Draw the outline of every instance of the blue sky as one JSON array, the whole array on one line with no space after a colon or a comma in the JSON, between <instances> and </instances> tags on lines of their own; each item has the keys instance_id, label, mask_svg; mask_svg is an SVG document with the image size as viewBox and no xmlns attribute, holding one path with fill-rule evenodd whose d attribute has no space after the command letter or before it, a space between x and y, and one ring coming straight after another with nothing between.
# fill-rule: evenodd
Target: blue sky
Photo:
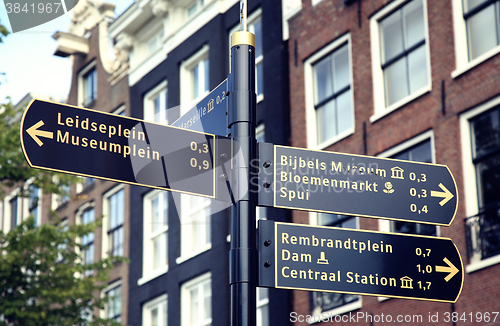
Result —
<instances>
[{"instance_id":1,"label":"blue sky","mask_svg":"<svg viewBox=\"0 0 500 326\"><path fill-rule=\"evenodd\" d=\"M69 91L71 74L70 59L58 57L53 55L56 49L56 42L51 36L57 31L68 31L72 13L72 10L66 14L46 23L24 31L9 34L0 45L0 103L6 102L6 97L10 96L15 104L29 92L39 93L65 99ZM10 31L12 30L7 15L4 1L0 1L0 22ZM107 1L116 4L115 13L120 14L131 4L131 0Z\"/></svg>"}]
</instances>

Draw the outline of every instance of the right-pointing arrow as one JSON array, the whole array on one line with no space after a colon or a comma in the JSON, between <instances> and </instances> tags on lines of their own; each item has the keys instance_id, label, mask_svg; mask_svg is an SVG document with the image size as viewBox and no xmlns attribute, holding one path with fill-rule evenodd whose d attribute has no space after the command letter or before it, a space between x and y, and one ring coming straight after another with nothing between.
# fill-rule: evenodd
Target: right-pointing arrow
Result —
<instances>
[{"instance_id":1,"label":"right-pointing arrow","mask_svg":"<svg viewBox=\"0 0 500 326\"><path fill-rule=\"evenodd\" d=\"M445 192L433 191L431 191L431 196L434 197L440 197L445 198L438 203L442 206L448 202L448 201L454 197L454 196L441 182L438 186Z\"/></svg>"},{"instance_id":2,"label":"right-pointing arrow","mask_svg":"<svg viewBox=\"0 0 500 326\"><path fill-rule=\"evenodd\" d=\"M459 270L445 257L443 260L448 266L435 266L436 273L437 272L441 272L450 273L445 277L445 281L448 282L453 276L457 274Z\"/></svg>"},{"instance_id":3,"label":"right-pointing arrow","mask_svg":"<svg viewBox=\"0 0 500 326\"><path fill-rule=\"evenodd\" d=\"M39 146L43 146L43 142L37 137L43 137L53 139L53 132L38 130L38 128L44 125L44 123L41 119L40 121L25 131L36 141Z\"/></svg>"}]
</instances>

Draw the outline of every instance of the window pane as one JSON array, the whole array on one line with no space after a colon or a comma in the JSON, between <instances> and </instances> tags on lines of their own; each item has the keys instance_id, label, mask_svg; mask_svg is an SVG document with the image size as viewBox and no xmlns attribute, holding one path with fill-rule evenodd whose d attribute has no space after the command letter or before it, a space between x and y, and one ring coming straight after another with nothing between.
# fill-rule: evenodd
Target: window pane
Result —
<instances>
[{"instance_id":1,"label":"window pane","mask_svg":"<svg viewBox=\"0 0 500 326\"><path fill-rule=\"evenodd\" d=\"M263 95L263 79L264 75L263 70L263 65L261 61L256 67L256 81L257 95Z\"/></svg>"},{"instance_id":2,"label":"window pane","mask_svg":"<svg viewBox=\"0 0 500 326\"><path fill-rule=\"evenodd\" d=\"M428 84L427 77L426 57L425 46L421 46L416 50L412 52L408 55L408 59L410 88L410 94L424 87Z\"/></svg>"},{"instance_id":3,"label":"window pane","mask_svg":"<svg viewBox=\"0 0 500 326\"><path fill-rule=\"evenodd\" d=\"M472 125L474 140L473 158L479 157L499 148L500 148L500 109L495 110L487 114L480 116L472 121Z\"/></svg>"},{"instance_id":4,"label":"window pane","mask_svg":"<svg viewBox=\"0 0 500 326\"><path fill-rule=\"evenodd\" d=\"M152 326L158 326L159 324L159 318L158 307L155 307L155 308L151 310L151 322Z\"/></svg>"},{"instance_id":5,"label":"window pane","mask_svg":"<svg viewBox=\"0 0 500 326\"><path fill-rule=\"evenodd\" d=\"M152 221L151 226L151 230L152 234L154 232L160 227L159 222L159 213L160 215L159 209L160 211L159 195L157 195L151 202L151 211L152 215L151 220Z\"/></svg>"},{"instance_id":6,"label":"window pane","mask_svg":"<svg viewBox=\"0 0 500 326\"><path fill-rule=\"evenodd\" d=\"M407 75L406 58L402 58L390 66L385 69L385 73L387 98L387 105L390 105L394 103L408 95Z\"/></svg>"},{"instance_id":7,"label":"window pane","mask_svg":"<svg viewBox=\"0 0 500 326\"><path fill-rule=\"evenodd\" d=\"M204 69L204 87L203 92L208 92L210 91L209 86L209 60L205 58L203 67Z\"/></svg>"},{"instance_id":8,"label":"window pane","mask_svg":"<svg viewBox=\"0 0 500 326\"><path fill-rule=\"evenodd\" d=\"M479 183L480 199L480 203L481 209L489 205L497 203L500 199L500 155L496 155L483 160L480 163L476 164L478 183Z\"/></svg>"},{"instance_id":9,"label":"window pane","mask_svg":"<svg viewBox=\"0 0 500 326\"><path fill-rule=\"evenodd\" d=\"M199 308L198 288L196 287L190 290L191 305L190 313L190 316L191 324L195 324L198 322Z\"/></svg>"},{"instance_id":10,"label":"window pane","mask_svg":"<svg viewBox=\"0 0 500 326\"><path fill-rule=\"evenodd\" d=\"M333 137L338 134L337 126L336 122L335 101L333 100L318 108L316 113L317 123L317 133L318 143L325 141Z\"/></svg>"},{"instance_id":11,"label":"window pane","mask_svg":"<svg viewBox=\"0 0 500 326\"><path fill-rule=\"evenodd\" d=\"M337 118L338 128L339 134L353 127L353 116L352 111L353 113L351 102L351 90L343 93L337 97L337 113L338 117Z\"/></svg>"},{"instance_id":12,"label":"window pane","mask_svg":"<svg viewBox=\"0 0 500 326\"><path fill-rule=\"evenodd\" d=\"M262 21L260 20L254 24L255 45L255 56L256 58L262 55L263 55L262 40Z\"/></svg>"},{"instance_id":13,"label":"window pane","mask_svg":"<svg viewBox=\"0 0 500 326\"><path fill-rule=\"evenodd\" d=\"M335 92L337 92L350 84L349 66L348 49L346 45L343 48L337 51L334 57L334 65L335 69L334 73L335 81L334 85L335 89Z\"/></svg>"},{"instance_id":14,"label":"window pane","mask_svg":"<svg viewBox=\"0 0 500 326\"><path fill-rule=\"evenodd\" d=\"M469 10L473 9L479 5L489 0L465 0L463 1L468 4L465 6L469 9L466 11L471 11Z\"/></svg>"},{"instance_id":15,"label":"window pane","mask_svg":"<svg viewBox=\"0 0 500 326\"><path fill-rule=\"evenodd\" d=\"M208 282L203 285L204 300L203 301L203 315L205 320L210 319L212 315L211 312L211 282Z\"/></svg>"},{"instance_id":16,"label":"window pane","mask_svg":"<svg viewBox=\"0 0 500 326\"><path fill-rule=\"evenodd\" d=\"M315 103L319 103L329 96L333 94L333 72L332 61L330 55L316 64L315 63L314 69L316 78L315 79L315 96L316 98Z\"/></svg>"},{"instance_id":17,"label":"window pane","mask_svg":"<svg viewBox=\"0 0 500 326\"><path fill-rule=\"evenodd\" d=\"M392 58L399 54L403 51L403 38L401 18L401 10L398 10L383 20L381 26L382 26L383 44L383 62L386 62Z\"/></svg>"},{"instance_id":18,"label":"window pane","mask_svg":"<svg viewBox=\"0 0 500 326\"><path fill-rule=\"evenodd\" d=\"M467 23L469 36L470 54L471 60L477 57L498 45L495 18L495 5L493 4L468 19Z\"/></svg>"},{"instance_id":19,"label":"window pane","mask_svg":"<svg viewBox=\"0 0 500 326\"><path fill-rule=\"evenodd\" d=\"M415 0L408 3L404 8L406 29L406 47L407 49L425 38L425 34L424 17L422 0Z\"/></svg>"}]
</instances>

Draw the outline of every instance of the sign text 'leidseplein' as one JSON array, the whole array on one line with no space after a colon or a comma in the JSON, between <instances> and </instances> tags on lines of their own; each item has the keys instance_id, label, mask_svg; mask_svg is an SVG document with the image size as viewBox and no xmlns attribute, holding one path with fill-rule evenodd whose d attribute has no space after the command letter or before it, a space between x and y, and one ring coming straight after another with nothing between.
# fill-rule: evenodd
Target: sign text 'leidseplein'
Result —
<instances>
[{"instance_id":1,"label":"sign text 'leidseplein'","mask_svg":"<svg viewBox=\"0 0 500 326\"><path fill-rule=\"evenodd\" d=\"M86 176L168 190L190 193L208 197L214 197L215 159L216 144L214 135L191 131L147 122L140 120L67 105L38 100L33 100L24 113L21 123L21 142L25 156L31 167Z\"/></svg>"},{"instance_id":2,"label":"sign text 'leidseplein'","mask_svg":"<svg viewBox=\"0 0 500 326\"><path fill-rule=\"evenodd\" d=\"M463 266L458 250L450 238L429 237L314 226L275 222L274 227L274 239L270 239L275 245L261 250L274 250L274 262L266 264L268 271L274 268L275 287L282 288L349 293L450 302L456 302L461 291L463 283ZM273 222L259 224L265 227L273 226Z\"/></svg>"}]
</instances>

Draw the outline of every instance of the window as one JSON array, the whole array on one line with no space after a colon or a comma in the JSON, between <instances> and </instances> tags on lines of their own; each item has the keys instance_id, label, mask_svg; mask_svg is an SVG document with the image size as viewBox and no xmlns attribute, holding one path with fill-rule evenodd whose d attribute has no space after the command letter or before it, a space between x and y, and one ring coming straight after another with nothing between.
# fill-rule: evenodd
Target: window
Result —
<instances>
[{"instance_id":1,"label":"window","mask_svg":"<svg viewBox=\"0 0 500 326\"><path fill-rule=\"evenodd\" d=\"M181 75L180 73L181 81L181 116L189 110L199 100L209 93L209 50L208 46L204 46L203 48L190 58L181 64Z\"/></svg>"},{"instance_id":2,"label":"window","mask_svg":"<svg viewBox=\"0 0 500 326\"><path fill-rule=\"evenodd\" d=\"M11 230L13 229L19 224L20 220L19 198L19 197L17 195L9 201L10 212L10 216L11 220L10 219Z\"/></svg>"},{"instance_id":3,"label":"window","mask_svg":"<svg viewBox=\"0 0 500 326\"><path fill-rule=\"evenodd\" d=\"M82 253L83 264L88 265L94 263L94 233L92 232L83 236L81 240L82 250L81 255ZM92 203L86 203L79 208L77 212L77 221L83 225L86 225L95 221L95 211ZM85 271L84 276L91 276L94 270L90 269Z\"/></svg>"},{"instance_id":4,"label":"window","mask_svg":"<svg viewBox=\"0 0 500 326\"><path fill-rule=\"evenodd\" d=\"M165 81L155 87L144 96L144 118L145 120L162 124L168 124L167 109L167 82Z\"/></svg>"},{"instance_id":5,"label":"window","mask_svg":"<svg viewBox=\"0 0 500 326\"><path fill-rule=\"evenodd\" d=\"M97 98L97 80L96 61L93 61L79 73L78 80L79 78L79 90L78 99L79 105L84 106L92 106Z\"/></svg>"},{"instance_id":6,"label":"window","mask_svg":"<svg viewBox=\"0 0 500 326\"><path fill-rule=\"evenodd\" d=\"M257 102L263 101L264 97L264 76L263 59L264 61L263 49L262 36L263 38L262 29L262 10L258 9L247 17L247 25L248 31L255 35L255 69L256 67L255 76L256 88ZM229 33L229 37L240 29L240 25L236 25ZM228 43L231 44L230 38Z\"/></svg>"},{"instance_id":7,"label":"window","mask_svg":"<svg viewBox=\"0 0 500 326\"><path fill-rule=\"evenodd\" d=\"M67 244L65 243L61 243L57 245L58 251L58 256L56 262L57 263L64 261L64 257L62 256L61 252L65 252L67 249ZM68 230L69 226L67 217L59 223L59 229L64 232Z\"/></svg>"},{"instance_id":8,"label":"window","mask_svg":"<svg viewBox=\"0 0 500 326\"><path fill-rule=\"evenodd\" d=\"M40 189L32 184L30 184L29 187L29 198L28 205L29 215L30 215L34 216L35 220L36 226L39 226L41 224L40 217L41 219L39 206L40 198Z\"/></svg>"},{"instance_id":9,"label":"window","mask_svg":"<svg viewBox=\"0 0 500 326\"><path fill-rule=\"evenodd\" d=\"M306 110L308 146L312 148L324 148L354 132L354 112L350 57L350 36L346 35L335 41L315 54L305 62Z\"/></svg>"},{"instance_id":10,"label":"window","mask_svg":"<svg viewBox=\"0 0 500 326\"><path fill-rule=\"evenodd\" d=\"M258 287L257 288L257 301L256 305L257 311L257 326L269 326L269 299L268 288Z\"/></svg>"},{"instance_id":11,"label":"window","mask_svg":"<svg viewBox=\"0 0 500 326\"><path fill-rule=\"evenodd\" d=\"M147 302L143 306L143 311L142 316L143 320L142 325L161 326L167 326L168 315L167 312L167 303L168 301L166 294Z\"/></svg>"},{"instance_id":12,"label":"window","mask_svg":"<svg viewBox=\"0 0 500 326\"><path fill-rule=\"evenodd\" d=\"M211 325L212 319L212 308L211 301L212 297L211 280L211 274L207 273L182 285L181 290L181 318L182 326L206 326Z\"/></svg>"},{"instance_id":13,"label":"window","mask_svg":"<svg viewBox=\"0 0 500 326\"><path fill-rule=\"evenodd\" d=\"M124 220L124 187L118 187L116 191L106 196L108 207L107 213L109 217L109 223L107 233L107 239L108 247L107 256L123 256L124 235L123 234L124 230L123 226Z\"/></svg>"},{"instance_id":14,"label":"window","mask_svg":"<svg viewBox=\"0 0 500 326\"><path fill-rule=\"evenodd\" d=\"M371 120L375 120L430 90L430 61L428 36L426 19L426 2L422 0L404 1L392 1L388 6L372 17L371 22L372 54L375 113Z\"/></svg>"},{"instance_id":15,"label":"window","mask_svg":"<svg viewBox=\"0 0 500 326\"><path fill-rule=\"evenodd\" d=\"M168 191L153 190L144 197L143 234L144 232L143 261L143 278L138 281L142 284L151 279L167 272L168 268Z\"/></svg>"},{"instance_id":16,"label":"window","mask_svg":"<svg viewBox=\"0 0 500 326\"><path fill-rule=\"evenodd\" d=\"M162 44L162 40L164 35L164 30L162 25L160 29L147 40L147 54L148 56L154 53L156 50L160 48Z\"/></svg>"},{"instance_id":17,"label":"window","mask_svg":"<svg viewBox=\"0 0 500 326\"><path fill-rule=\"evenodd\" d=\"M466 236L468 248L468 258L472 266L468 266L468 272L500 261L500 179L499 175L500 169L500 111L499 100L496 99L463 116L461 129L471 136L466 138L470 143L465 142L466 137L462 137L463 143L463 151L468 150L464 155L464 174L472 177L465 177L466 201L466 211L468 217L465 221ZM483 110L490 107L488 111Z\"/></svg>"},{"instance_id":18,"label":"window","mask_svg":"<svg viewBox=\"0 0 500 326\"><path fill-rule=\"evenodd\" d=\"M431 139L428 139L396 154L391 156L391 158L418 162L433 163L433 160ZM436 226L427 224L398 221L391 221L391 231L401 233L435 236L437 235L437 230Z\"/></svg>"},{"instance_id":19,"label":"window","mask_svg":"<svg viewBox=\"0 0 500 326\"><path fill-rule=\"evenodd\" d=\"M204 4L204 0L194 0L194 2L187 7L186 10L187 17L190 18L200 11Z\"/></svg>"},{"instance_id":20,"label":"window","mask_svg":"<svg viewBox=\"0 0 500 326\"><path fill-rule=\"evenodd\" d=\"M452 74L453 78L457 76L494 55L500 52L500 0L452 0L456 58L457 68Z\"/></svg>"},{"instance_id":21,"label":"window","mask_svg":"<svg viewBox=\"0 0 500 326\"><path fill-rule=\"evenodd\" d=\"M62 185L61 184L60 189L62 192L62 194L60 195L53 195L53 208L56 209L61 206L65 204L69 201L70 197L70 186L68 185Z\"/></svg>"},{"instance_id":22,"label":"window","mask_svg":"<svg viewBox=\"0 0 500 326\"><path fill-rule=\"evenodd\" d=\"M122 290L121 285L121 284L107 291L107 298L108 298L106 306L107 314L106 318L119 322L121 321L121 294Z\"/></svg>"},{"instance_id":23,"label":"window","mask_svg":"<svg viewBox=\"0 0 500 326\"><path fill-rule=\"evenodd\" d=\"M178 258L177 263L179 263L211 248L211 230L210 199L202 197L183 194L181 194L181 257Z\"/></svg>"},{"instance_id":24,"label":"window","mask_svg":"<svg viewBox=\"0 0 500 326\"><path fill-rule=\"evenodd\" d=\"M361 300L358 295L326 292L310 292L310 299L311 315L321 315L325 313L329 315L338 315L361 307ZM336 214L318 213L310 213L311 224L344 228L358 228L358 218L356 217Z\"/></svg>"},{"instance_id":25,"label":"window","mask_svg":"<svg viewBox=\"0 0 500 326\"><path fill-rule=\"evenodd\" d=\"M380 154L379 156L396 159L427 163L435 163L434 154L434 139L433 132L429 131L424 133L405 142ZM379 220L379 226L380 230L401 233L414 234L432 236L437 236L439 230L436 226L427 224L399 221Z\"/></svg>"}]
</instances>

